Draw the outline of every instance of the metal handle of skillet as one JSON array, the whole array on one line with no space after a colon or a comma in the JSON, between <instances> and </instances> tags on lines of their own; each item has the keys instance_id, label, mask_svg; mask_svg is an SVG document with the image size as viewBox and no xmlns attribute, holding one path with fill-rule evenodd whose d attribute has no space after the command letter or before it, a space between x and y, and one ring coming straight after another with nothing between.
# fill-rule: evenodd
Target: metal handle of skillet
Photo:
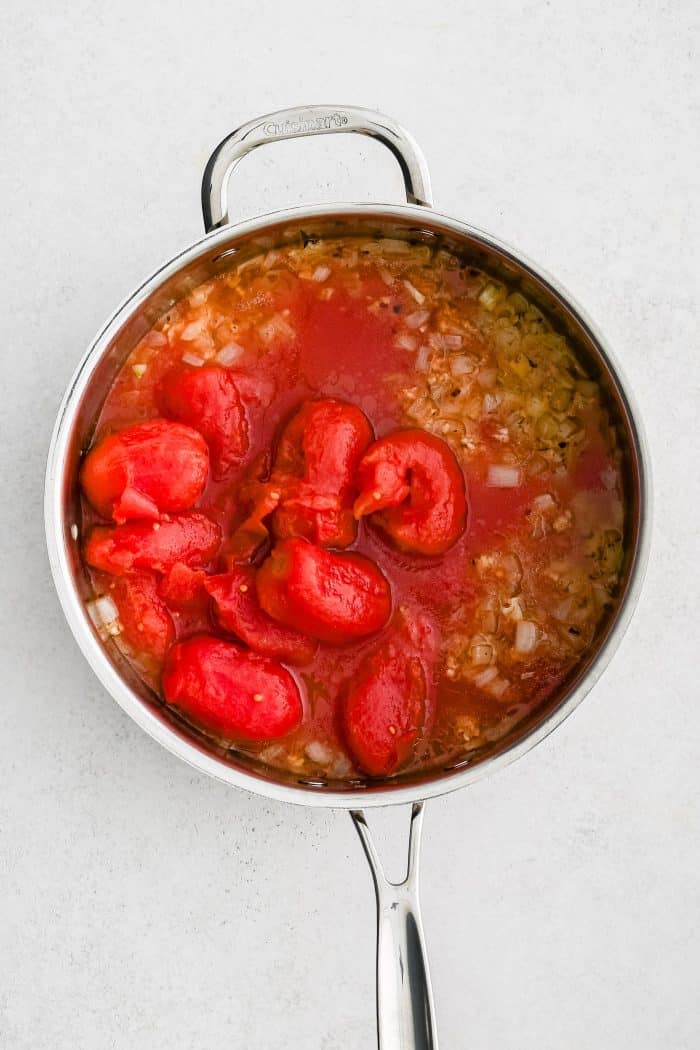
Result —
<instances>
[{"instance_id":1,"label":"metal handle of skillet","mask_svg":"<svg viewBox=\"0 0 700 1050\"><path fill-rule=\"evenodd\" d=\"M242 158L255 149L265 144L308 136L347 133L366 135L379 141L394 155L401 169L408 203L432 207L430 177L424 156L412 136L399 124L383 114L355 107L318 105L274 112L246 123L222 140L212 154L205 168L202 184L202 205L205 229L209 232L230 223L228 208L228 185L231 174Z\"/></svg>"},{"instance_id":2,"label":"metal handle of skillet","mask_svg":"<svg viewBox=\"0 0 700 1050\"><path fill-rule=\"evenodd\" d=\"M418 896L419 855L424 802L415 802L412 807L406 878L401 883L392 883L386 877L363 811L350 811L373 876L377 903L377 1022L379 1050L438 1050L433 1001ZM404 180L407 202L432 207L429 171L420 148L410 134L399 124L383 114L355 107L311 106L275 112L248 122L226 137L213 152L205 168L202 185L202 209L207 233L229 224L228 199L229 179L235 167L250 151L268 143L312 135L355 133L375 138L388 148L399 164Z\"/></svg>"},{"instance_id":3,"label":"metal handle of skillet","mask_svg":"<svg viewBox=\"0 0 700 1050\"><path fill-rule=\"evenodd\" d=\"M432 990L427 961L419 901L419 858L424 802L417 802L412 807L406 878L397 884L388 880L369 831L364 811L350 811L372 872L377 900L377 1021L379 1050L438 1050Z\"/></svg>"}]
</instances>

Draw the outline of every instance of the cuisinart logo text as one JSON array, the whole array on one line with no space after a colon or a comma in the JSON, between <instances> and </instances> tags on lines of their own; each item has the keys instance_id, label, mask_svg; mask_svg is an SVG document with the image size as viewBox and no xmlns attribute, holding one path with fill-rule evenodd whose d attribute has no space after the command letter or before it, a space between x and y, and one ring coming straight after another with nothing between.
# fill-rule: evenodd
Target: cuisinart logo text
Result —
<instances>
[{"instance_id":1,"label":"cuisinart logo text","mask_svg":"<svg viewBox=\"0 0 700 1050\"><path fill-rule=\"evenodd\" d=\"M282 123L270 122L264 125L263 131L266 136L284 136L343 127L348 124L349 118L344 114L336 112L326 116L319 116L308 119L287 120Z\"/></svg>"}]
</instances>

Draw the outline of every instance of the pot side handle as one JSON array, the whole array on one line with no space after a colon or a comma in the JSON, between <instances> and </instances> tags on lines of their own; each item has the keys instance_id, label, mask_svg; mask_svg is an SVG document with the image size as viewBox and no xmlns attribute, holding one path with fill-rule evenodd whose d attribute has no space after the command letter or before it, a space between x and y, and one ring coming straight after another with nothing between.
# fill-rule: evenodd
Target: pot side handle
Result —
<instances>
[{"instance_id":1,"label":"pot side handle","mask_svg":"<svg viewBox=\"0 0 700 1050\"><path fill-rule=\"evenodd\" d=\"M386 877L363 811L350 811L371 870L377 899L377 1025L379 1050L438 1050L433 1001L418 895L419 857L424 802L417 802L412 807L406 878L400 883L390 882Z\"/></svg>"},{"instance_id":2,"label":"pot side handle","mask_svg":"<svg viewBox=\"0 0 700 1050\"><path fill-rule=\"evenodd\" d=\"M243 125L226 137L213 152L206 166L202 183L202 207L206 232L229 224L228 203L228 184L231 173L243 157L254 149L267 143L314 135L345 133L357 133L377 139L393 154L400 166L409 203L432 207L429 173L425 159L415 140L399 123L380 113L356 107L317 105L277 111L255 119Z\"/></svg>"}]
</instances>

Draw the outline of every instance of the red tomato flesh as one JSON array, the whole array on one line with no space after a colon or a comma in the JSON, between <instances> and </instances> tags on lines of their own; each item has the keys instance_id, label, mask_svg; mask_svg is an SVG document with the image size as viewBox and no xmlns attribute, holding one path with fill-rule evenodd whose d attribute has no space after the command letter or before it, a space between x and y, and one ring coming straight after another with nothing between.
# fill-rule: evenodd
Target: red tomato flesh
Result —
<instances>
[{"instance_id":1,"label":"red tomato flesh","mask_svg":"<svg viewBox=\"0 0 700 1050\"><path fill-rule=\"evenodd\" d=\"M158 590L159 595L167 602L178 607L191 605L199 600L203 585L207 577L203 570L192 568L184 562L177 561L167 572L161 581Z\"/></svg>"},{"instance_id":2,"label":"red tomato flesh","mask_svg":"<svg viewBox=\"0 0 700 1050\"><path fill-rule=\"evenodd\" d=\"M300 723L303 714L302 699L297 685L290 673L280 664L260 654L247 652L234 644L206 635L198 635L173 647L168 656L162 679L163 692L168 703L176 706L190 718L229 739L254 741L275 739L286 735Z\"/></svg>"},{"instance_id":3,"label":"red tomato flesh","mask_svg":"<svg viewBox=\"0 0 700 1050\"><path fill-rule=\"evenodd\" d=\"M167 420L156 419L128 427L101 440L86 456L81 472L81 486L92 506L105 518L112 518L119 523L135 518L158 519L161 513L181 511L192 507L200 496L206 483L209 465L209 454L203 438L196 430Z\"/></svg>"},{"instance_id":4,"label":"red tomato flesh","mask_svg":"<svg viewBox=\"0 0 700 1050\"><path fill-rule=\"evenodd\" d=\"M249 448L248 425L245 411L239 392L235 375L228 370L217 366L194 367L182 365L168 372L161 383L160 398L164 413L196 429L206 440L210 452L213 477L217 480L224 478L241 465Z\"/></svg>"},{"instance_id":5,"label":"red tomato flesh","mask_svg":"<svg viewBox=\"0 0 700 1050\"><path fill-rule=\"evenodd\" d=\"M387 623L391 610L391 594L388 582L376 564L359 554L330 552L300 538L280 541L258 571L256 582L261 607L274 619L329 644L342 645L374 633Z\"/></svg>"},{"instance_id":6,"label":"red tomato flesh","mask_svg":"<svg viewBox=\"0 0 700 1050\"><path fill-rule=\"evenodd\" d=\"M398 547L404 551L434 556L442 554L455 544L463 532L466 524L466 500L463 474L449 446L434 435L421 430L402 430L389 435L374 443L363 457L358 470L359 494L354 507L356 517L371 515L372 521L382 529Z\"/></svg>"},{"instance_id":7,"label":"red tomato flesh","mask_svg":"<svg viewBox=\"0 0 700 1050\"><path fill-rule=\"evenodd\" d=\"M271 484L280 486L284 493L281 504L272 519L274 534L279 538L302 536L322 546L347 547L355 540L357 528L352 509L355 492L354 476L361 457L373 438L372 429L364 413L354 405L331 399L306 402L285 426L279 441Z\"/></svg>"},{"instance_id":8,"label":"red tomato flesh","mask_svg":"<svg viewBox=\"0 0 700 1050\"><path fill-rule=\"evenodd\" d=\"M428 687L423 666L417 655L405 651L400 638L395 638L379 647L362 665L348 686L342 717L346 741L359 767L372 776L391 776L409 759L424 723Z\"/></svg>"},{"instance_id":9,"label":"red tomato flesh","mask_svg":"<svg viewBox=\"0 0 700 1050\"><path fill-rule=\"evenodd\" d=\"M134 522L111 527L97 526L92 530L84 547L84 557L91 566L114 575L122 575L136 569L147 569L166 574L177 563L183 563L192 568L205 566L213 558L220 544L221 534L219 527L204 514L192 512L173 516L158 522Z\"/></svg>"},{"instance_id":10,"label":"red tomato flesh","mask_svg":"<svg viewBox=\"0 0 700 1050\"><path fill-rule=\"evenodd\" d=\"M111 593L118 610L122 636L128 644L135 652L153 657L158 663L162 663L168 650L175 640L175 631L173 621L167 607L158 595L157 588L157 578L150 572L136 572L127 577L122 577L115 581Z\"/></svg>"},{"instance_id":11,"label":"red tomato flesh","mask_svg":"<svg viewBox=\"0 0 700 1050\"><path fill-rule=\"evenodd\" d=\"M213 601L216 621L223 630L230 632L255 651L296 666L303 666L311 661L318 647L317 641L291 628L280 625L261 608L257 595L254 568L238 566L227 573L208 577L204 586Z\"/></svg>"}]
</instances>

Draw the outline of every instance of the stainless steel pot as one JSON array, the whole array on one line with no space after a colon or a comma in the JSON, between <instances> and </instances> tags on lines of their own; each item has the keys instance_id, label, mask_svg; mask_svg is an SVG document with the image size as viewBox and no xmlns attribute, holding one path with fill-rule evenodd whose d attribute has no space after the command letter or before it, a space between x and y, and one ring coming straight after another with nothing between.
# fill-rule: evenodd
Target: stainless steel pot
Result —
<instances>
[{"instance_id":1,"label":"stainless steel pot","mask_svg":"<svg viewBox=\"0 0 700 1050\"><path fill-rule=\"evenodd\" d=\"M45 496L46 532L52 571L63 610L81 650L106 689L145 731L190 765L227 783L280 801L350 810L372 871L378 906L377 1015L380 1050L436 1050L437 1042L418 897L418 860L424 800L466 785L518 758L558 726L577 706L601 674L626 629L638 596L647 557L649 508L648 461L638 415L606 344L568 294L524 257L488 235L432 209L428 169L418 146L401 126L377 113L346 106L314 106L272 113L240 127L216 148L205 170L201 197L207 234L162 266L117 309L89 348L70 383L59 412L49 452ZM300 231L319 238L346 233L378 234L444 245L508 281L516 281L570 339L604 389L625 450L624 465L627 506L626 559L620 603L601 630L596 645L560 695L484 753L419 776L412 774L381 782L331 783L274 771L232 751L217 748L183 724L141 682L112 643L101 641L84 609L91 592L80 558L75 526L79 521L78 467L81 453L89 444L95 420L112 381L131 349L170 306L195 286L266 246L271 246ZM351 132L372 136L386 146L397 159L403 175L408 203L319 205L279 211L234 225L228 217L228 184L232 170L248 152L264 144L297 137ZM387 881L369 831L364 809L404 803L412 804L407 876L399 885Z\"/></svg>"}]
</instances>

